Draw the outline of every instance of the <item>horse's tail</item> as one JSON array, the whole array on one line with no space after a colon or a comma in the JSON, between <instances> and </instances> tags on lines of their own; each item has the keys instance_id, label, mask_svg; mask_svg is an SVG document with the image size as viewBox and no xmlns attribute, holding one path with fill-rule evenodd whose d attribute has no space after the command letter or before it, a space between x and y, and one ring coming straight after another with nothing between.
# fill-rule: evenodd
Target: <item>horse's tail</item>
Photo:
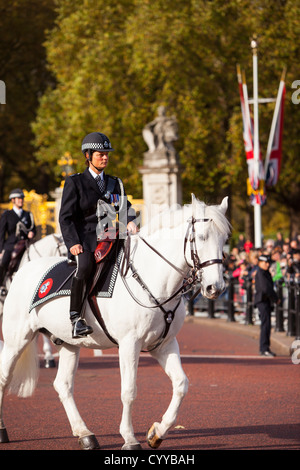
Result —
<instances>
[{"instance_id":1,"label":"horse's tail","mask_svg":"<svg viewBox=\"0 0 300 470\"><path fill-rule=\"evenodd\" d=\"M13 372L12 377L9 383L8 392L14 394L18 395L20 397L28 397L32 395L36 387L38 381L39 373L39 361L38 356L37 343L36 339L28 344L21 354L16 363ZM3 347L3 342L0 346L0 357ZM0 368L1 366L1 360L0 362Z\"/></svg>"}]
</instances>

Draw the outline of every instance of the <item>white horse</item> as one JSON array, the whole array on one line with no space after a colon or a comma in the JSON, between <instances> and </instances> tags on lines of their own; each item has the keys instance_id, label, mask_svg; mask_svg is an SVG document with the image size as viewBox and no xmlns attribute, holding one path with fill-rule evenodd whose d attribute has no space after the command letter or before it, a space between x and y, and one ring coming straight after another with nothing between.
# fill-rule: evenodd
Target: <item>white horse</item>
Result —
<instances>
[{"instance_id":1,"label":"white horse","mask_svg":"<svg viewBox=\"0 0 300 470\"><path fill-rule=\"evenodd\" d=\"M60 234L53 233L29 245L26 249L21 259L18 269L20 269L26 263L37 258L45 256L60 256L67 257L67 250L62 237ZM43 335L43 347L45 366L46 368L54 366L54 358L52 354L51 344L50 343L48 337ZM4 282L5 289L2 289L0 293L0 319L3 312L3 307L6 295L10 287L12 280L8 275Z\"/></svg>"},{"instance_id":2,"label":"white horse","mask_svg":"<svg viewBox=\"0 0 300 470\"><path fill-rule=\"evenodd\" d=\"M79 339L72 339L68 297L57 297L29 311L34 292L45 271L60 259L52 258L41 258L26 265L16 274L5 303L3 328L4 344L1 356L0 403L0 442L8 442L8 436L3 420L3 399L6 386L11 392L23 397L32 395L38 376L38 364L33 340L40 329L47 330L53 337L60 338L63 342L59 348L59 364L54 386L65 409L74 436L78 437L82 449L98 449L99 445L95 435L87 428L78 411L73 396L74 376L78 365L80 348L108 349L116 346L114 340L118 344L121 379L121 395L123 410L120 426L120 432L124 440L123 450L142 449L134 434L131 411L136 394L136 377L140 352L147 350L161 365L172 382L173 394L168 408L164 414L161 422L155 422L148 431L148 445L156 449L175 422L180 405L188 389L188 380L182 368L176 336L183 324L186 315L181 293L182 287L200 279L203 296L215 299L224 289L222 258L223 246L230 232L230 225L225 217L227 198L219 205L208 206L193 197L193 203L175 211L167 211L158 222L142 229L140 233L129 237L131 244L126 243L123 261L116 282L112 299L97 298L96 302L99 306L105 327L101 328L87 303L85 317L94 330L92 335Z\"/></svg>"}]
</instances>

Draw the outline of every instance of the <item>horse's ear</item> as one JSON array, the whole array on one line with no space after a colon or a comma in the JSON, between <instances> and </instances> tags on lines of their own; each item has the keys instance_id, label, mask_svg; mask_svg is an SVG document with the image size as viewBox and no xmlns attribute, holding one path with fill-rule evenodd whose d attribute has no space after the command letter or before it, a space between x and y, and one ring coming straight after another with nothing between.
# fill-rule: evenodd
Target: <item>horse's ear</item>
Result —
<instances>
[{"instance_id":1,"label":"horse's ear","mask_svg":"<svg viewBox=\"0 0 300 470\"><path fill-rule=\"evenodd\" d=\"M196 205L197 199L193 193L191 193L192 201L192 213L195 214Z\"/></svg>"},{"instance_id":2,"label":"horse's ear","mask_svg":"<svg viewBox=\"0 0 300 470\"><path fill-rule=\"evenodd\" d=\"M225 216L225 212L226 213L228 206L228 196L227 196L223 198L222 202L219 207L220 207L220 209Z\"/></svg>"},{"instance_id":3,"label":"horse's ear","mask_svg":"<svg viewBox=\"0 0 300 470\"><path fill-rule=\"evenodd\" d=\"M198 201L197 200L196 196L192 193L191 192L192 204L194 204Z\"/></svg>"}]
</instances>

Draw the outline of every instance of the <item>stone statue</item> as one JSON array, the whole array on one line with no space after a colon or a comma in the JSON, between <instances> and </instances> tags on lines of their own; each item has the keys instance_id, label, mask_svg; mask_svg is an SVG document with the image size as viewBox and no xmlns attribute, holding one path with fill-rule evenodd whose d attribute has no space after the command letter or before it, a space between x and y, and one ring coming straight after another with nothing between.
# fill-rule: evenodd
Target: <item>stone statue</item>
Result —
<instances>
[{"instance_id":1,"label":"stone statue","mask_svg":"<svg viewBox=\"0 0 300 470\"><path fill-rule=\"evenodd\" d=\"M176 204L182 204L182 187L181 180L182 166L180 163L179 157L173 144L178 138L178 126L176 116L167 116L165 107L161 105L158 109L158 114L156 118L145 126L142 132L144 140L148 146L148 150L144 154L143 166L139 168L139 172L143 175L143 187L144 211L143 215L144 223L148 223L157 213Z\"/></svg>"},{"instance_id":2,"label":"stone statue","mask_svg":"<svg viewBox=\"0 0 300 470\"><path fill-rule=\"evenodd\" d=\"M175 154L175 149L172 143L178 140L178 125L175 116L170 117L166 116L166 110L164 106L160 106L158 109L158 116L152 121L145 126L143 130L143 137L145 141L148 146L148 150L151 154L161 150L170 152Z\"/></svg>"}]
</instances>

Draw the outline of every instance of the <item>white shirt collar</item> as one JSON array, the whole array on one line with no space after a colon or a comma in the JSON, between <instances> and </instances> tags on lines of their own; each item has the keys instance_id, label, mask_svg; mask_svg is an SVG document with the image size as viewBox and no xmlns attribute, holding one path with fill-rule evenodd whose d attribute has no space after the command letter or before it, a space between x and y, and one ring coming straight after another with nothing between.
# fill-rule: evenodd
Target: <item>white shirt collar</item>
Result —
<instances>
[{"instance_id":1,"label":"white shirt collar","mask_svg":"<svg viewBox=\"0 0 300 470\"><path fill-rule=\"evenodd\" d=\"M100 176L89 167L89 171L93 177L93 178L97 178L95 177ZM104 178L104 173L103 170L100 174L102 181Z\"/></svg>"},{"instance_id":2,"label":"white shirt collar","mask_svg":"<svg viewBox=\"0 0 300 470\"><path fill-rule=\"evenodd\" d=\"M21 207L21 209L14 206L13 205L13 209L17 215L21 218L22 212L23 214L23 210Z\"/></svg>"}]
</instances>

